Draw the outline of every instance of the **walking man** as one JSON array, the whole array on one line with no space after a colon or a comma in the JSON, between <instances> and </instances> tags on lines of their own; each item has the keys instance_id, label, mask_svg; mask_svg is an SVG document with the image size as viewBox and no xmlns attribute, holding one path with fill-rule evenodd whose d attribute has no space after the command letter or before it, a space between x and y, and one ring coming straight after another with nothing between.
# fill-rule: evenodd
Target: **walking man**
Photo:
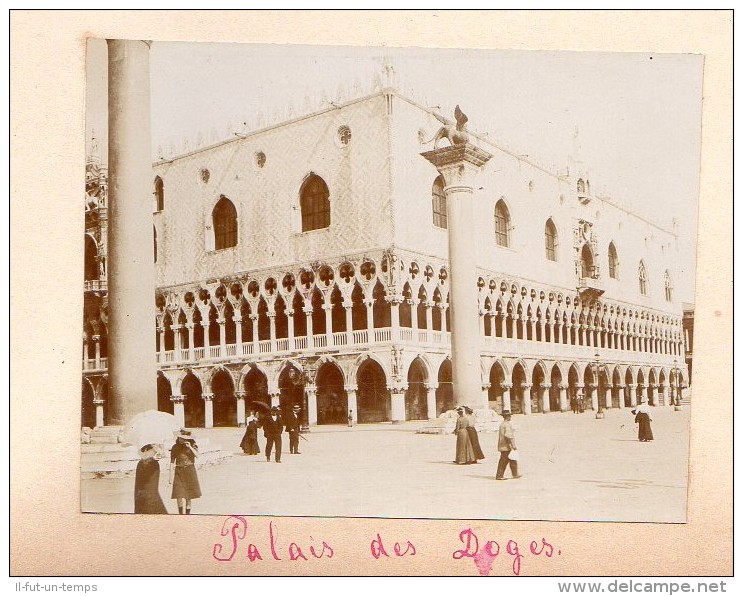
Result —
<instances>
[{"instance_id":1,"label":"walking man","mask_svg":"<svg viewBox=\"0 0 743 596\"><path fill-rule=\"evenodd\" d=\"M298 450L300 430L300 422L299 413L301 409L299 405L295 405L285 424L285 428L289 435L290 450L290 454L301 454Z\"/></svg>"},{"instance_id":2,"label":"walking man","mask_svg":"<svg viewBox=\"0 0 743 596\"><path fill-rule=\"evenodd\" d=\"M498 441L498 448L500 453L500 457L497 468L496 480L504 480L504 475L506 467L510 465L511 473L514 479L520 478L518 471L517 454L514 430L511 421L511 412L508 410L502 410L503 420L499 428Z\"/></svg>"},{"instance_id":3,"label":"walking man","mask_svg":"<svg viewBox=\"0 0 743 596\"><path fill-rule=\"evenodd\" d=\"M275 444L275 459L276 463L281 463L281 459L282 441L281 437L283 430L283 424L279 414L278 408L273 407L269 416L263 420L263 425L264 435L266 439L266 450L265 452L267 461L270 461L272 448Z\"/></svg>"}]
</instances>

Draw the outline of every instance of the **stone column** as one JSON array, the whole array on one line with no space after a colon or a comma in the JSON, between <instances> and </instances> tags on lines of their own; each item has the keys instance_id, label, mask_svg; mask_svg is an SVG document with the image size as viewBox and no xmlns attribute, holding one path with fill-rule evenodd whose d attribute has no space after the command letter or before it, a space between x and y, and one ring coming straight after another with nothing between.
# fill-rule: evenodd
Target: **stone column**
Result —
<instances>
[{"instance_id":1,"label":"stone column","mask_svg":"<svg viewBox=\"0 0 743 596\"><path fill-rule=\"evenodd\" d=\"M503 390L502 396L503 404L503 410L511 410L511 390L513 386L511 383L502 383L501 386Z\"/></svg>"},{"instance_id":2,"label":"stone column","mask_svg":"<svg viewBox=\"0 0 743 596\"><path fill-rule=\"evenodd\" d=\"M280 405L280 393L276 392L271 392L270 395L270 404L272 408L275 407L279 407Z\"/></svg>"},{"instance_id":3,"label":"stone column","mask_svg":"<svg viewBox=\"0 0 743 596\"><path fill-rule=\"evenodd\" d=\"M429 332L433 330L433 320L432 316L433 312L433 308L435 304L433 301L426 301L424 305L425 305L426 319L426 328Z\"/></svg>"},{"instance_id":4,"label":"stone column","mask_svg":"<svg viewBox=\"0 0 743 596\"><path fill-rule=\"evenodd\" d=\"M613 385L609 384L604 387L604 409L611 409L612 405L612 395Z\"/></svg>"},{"instance_id":5,"label":"stone column","mask_svg":"<svg viewBox=\"0 0 743 596\"><path fill-rule=\"evenodd\" d=\"M597 384L588 384L587 389L590 393L592 411L597 412L599 407L598 386Z\"/></svg>"},{"instance_id":6,"label":"stone column","mask_svg":"<svg viewBox=\"0 0 743 596\"><path fill-rule=\"evenodd\" d=\"M439 306L439 307L441 311L441 331L445 333L449 331L447 324L446 315L447 309L448 311L448 306L443 304Z\"/></svg>"},{"instance_id":7,"label":"stone column","mask_svg":"<svg viewBox=\"0 0 743 596\"><path fill-rule=\"evenodd\" d=\"M531 389L533 385L530 383L525 383L521 385L522 393L523 410L524 414L528 415L532 413ZM542 337L544 338L544 334Z\"/></svg>"},{"instance_id":8,"label":"stone column","mask_svg":"<svg viewBox=\"0 0 743 596\"><path fill-rule=\"evenodd\" d=\"M253 332L253 355L258 355L260 351L259 348L259 339L258 322L259 314L250 314L249 316L251 320Z\"/></svg>"},{"instance_id":9,"label":"stone column","mask_svg":"<svg viewBox=\"0 0 743 596\"><path fill-rule=\"evenodd\" d=\"M210 351L209 349L211 345L210 341L210 337L209 330L210 325L208 321L206 322L202 319L201 325L202 327L203 344L204 352L204 358L208 359L210 355Z\"/></svg>"},{"instance_id":10,"label":"stone column","mask_svg":"<svg viewBox=\"0 0 743 596\"><path fill-rule=\"evenodd\" d=\"M181 428L185 428L185 415L184 406L185 396L181 395L173 394L170 399L173 404L174 410L174 416Z\"/></svg>"},{"instance_id":11,"label":"stone column","mask_svg":"<svg viewBox=\"0 0 743 596\"><path fill-rule=\"evenodd\" d=\"M416 298L411 299L411 327L413 331L413 337L415 342L419 341L417 332L419 328L418 325L418 306L421 301Z\"/></svg>"},{"instance_id":12,"label":"stone column","mask_svg":"<svg viewBox=\"0 0 743 596\"><path fill-rule=\"evenodd\" d=\"M242 356L242 347L243 343L242 330L242 320L241 316L233 317L233 322L235 325L235 344L236 356L238 357ZM239 313L239 309L237 312Z\"/></svg>"},{"instance_id":13,"label":"stone column","mask_svg":"<svg viewBox=\"0 0 743 596\"><path fill-rule=\"evenodd\" d=\"M89 358L88 351L88 346L87 337L84 336L83 341L83 370L88 370L89 366L88 362Z\"/></svg>"},{"instance_id":14,"label":"stone column","mask_svg":"<svg viewBox=\"0 0 743 596\"><path fill-rule=\"evenodd\" d=\"M542 393L541 397L542 401L542 413L546 413L550 412L550 401L549 397L550 397L549 393L551 389L551 384L543 383L540 386Z\"/></svg>"},{"instance_id":15,"label":"stone column","mask_svg":"<svg viewBox=\"0 0 743 596\"><path fill-rule=\"evenodd\" d=\"M323 307L325 314L326 337L327 345L329 348L333 346L333 338L332 315L332 305L324 305Z\"/></svg>"},{"instance_id":16,"label":"stone column","mask_svg":"<svg viewBox=\"0 0 743 596\"><path fill-rule=\"evenodd\" d=\"M180 331L181 333L182 325L176 325L172 327L173 332L174 336L173 349L173 361L180 361L181 336Z\"/></svg>"},{"instance_id":17,"label":"stone column","mask_svg":"<svg viewBox=\"0 0 743 596\"><path fill-rule=\"evenodd\" d=\"M308 424L312 426L317 425L318 416L317 405L317 386L313 384L306 384L305 389L307 394Z\"/></svg>"},{"instance_id":18,"label":"stone column","mask_svg":"<svg viewBox=\"0 0 743 596\"><path fill-rule=\"evenodd\" d=\"M353 305L344 305L345 311L346 328L347 340L347 345L349 346L353 345L353 319L352 312Z\"/></svg>"},{"instance_id":19,"label":"stone column","mask_svg":"<svg viewBox=\"0 0 743 596\"><path fill-rule=\"evenodd\" d=\"M246 411L245 402L246 392L242 391L235 391L235 397L237 401L237 421L238 427L242 427L246 425Z\"/></svg>"},{"instance_id":20,"label":"stone column","mask_svg":"<svg viewBox=\"0 0 743 596\"><path fill-rule=\"evenodd\" d=\"M559 387L560 412L567 412L569 408L567 392L570 385L564 384L560 384Z\"/></svg>"},{"instance_id":21,"label":"stone column","mask_svg":"<svg viewBox=\"0 0 743 596\"><path fill-rule=\"evenodd\" d=\"M160 362L163 363L165 362L165 328L161 326L157 328L159 335L159 354Z\"/></svg>"},{"instance_id":22,"label":"stone column","mask_svg":"<svg viewBox=\"0 0 743 596\"><path fill-rule=\"evenodd\" d=\"M613 387L617 389L618 397L618 408L620 409L624 408L624 394L625 386L622 384L618 384Z\"/></svg>"},{"instance_id":23,"label":"stone column","mask_svg":"<svg viewBox=\"0 0 743 596\"><path fill-rule=\"evenodd\" d=\"M427 416L429 420L436 419L437 417L436 397L436 393L437 385L433 384L426 384L427 400Z\"/></svg>"},{"instance_id":24,"label":"stone column","mask_svg":"<svg viewBox=\"0 0 743 596\"><path fill-rule=\"evenodd\" d=\"M456 400L475 409L486 407L487 403L482 403L480 361L481 344L477 306L477 240L474 231L473 183L477 173L493 155L467 142L463 144L446 147L423 153L422 156L432 163L444 178L447 207L450 277L449 306L451 310L452 378L454 396Z\"/></svg>"},{"instance_id":25,"label":"stone column","mask_svg":"<svg viewBox=\"0 0 743 596\"><path fill-rule=\"evenodd\" d=\"M287 310L285 314L286 314L287 318L287 327L288 349L293 352L296 348L294 328L294 314L295 314L293 310Z\"/></svg>"},{"instance_id":26,"label":"stone column","mask_svg":"<svg viewBox=\"0 0 743 596\"><path fill-rule=\"evenodd\" d=\"M482 383L481 387L482 393L482 399L484 403L489 405L489 390L492 384L488 383Z\"/></svg>"},{"instance_id":27,"label":"stone column","mask_svg":"<svg viewBox=\"0 0 743 596\"><path fill-rule=\"evenodd\" d=\"M104 426L104 410L103 408L105 401L100 399L94 399L93 403L95 407L96 428Z\"/></svg>"},{"instance_id":28,"label":"stone column","mask_svg":"<svg viewBox=\"0 0 743 596\"><path fill-rule=\"evenodd\" d=\"M268 311L267 315L269 319L269 330L270 348L271 352L277 352L276 335L276 330L275 319L276 315L275 311Z\"/></svg>"},{"instance_id":29,"label":"stone column","mask_svg":"<svg viewBox=\"0 0 743 596\"><path fill-rule=\"evenodd\" d=\"M348 411L349 409L352 414L352 418L353 424L357 424L358 422L357 390L357 386L353 385L354 386L346 386L345 389L347 396Z\"/></svg>"},{"instance_id":30,"label":"stone column","mask_svg":"<svg viewBox=\"0 0 743 596\"><path fill-rule=\"evenodd\" d=\"M629 391L630 395L630 403L632 407L636 406L637 404L636 384L627 384L626 386Z\"/></svg>"},{"instance_id":31,"label":"stone column","mask_svg":"<svg viewBox=\"0 0 743 596\"><path fill-rule=\"evenodd\" d=\"M217 320L219 326L220 346L220 356L225 358L226 354L226 320L223 316L219 316Z\"/></svg>"},{"instance_id":32,"label":"stone column","mask_svg":"<svg viewBox=\"0 0 743 596\"><path fill-rule=\"evenodd\" d=\"M100 342L100 335L92 335L92 339L94 343L95 363L95 369L101 369Z\"/></svg>"},{"instance_id":33,"label":"stone column","mask_svg":"<svg viewBox=\"0 0 743 596\"><path fill-rule=\"evenodd\" d=\"M399 331L400 327L399 318L399 312L400 296L390 296L386 299L390 302L391 320L391 337L392 341L399 341Z\"/></svg>"},{"instance_id":34,"label":"stone column","mask_svg":"<svg viewBox=\"0 0 743 596\"><path fill-rule=\"evenodd\" d=\"M108 364L109 402L109 420L112 425L123 425L135 414L157 407L155 340L152 330L155 320L153 305L155 286L153 255L152 184L153 178L151 152L149 42L133 40L108 40L108 165L109 169L108 216L108 327L110 346Z\"/></svg>"},{"instance_id":35,"label":"stone column","mask_svg":"<svg viewBox=\"0 0 743 596\"><path fill-rule=\"evenodd\" d=\"M194 345L194 324L189 322L186 326L189 340L188 353L189 354L188 359L193 362L195 360Z\"/></svg>"},{"instance_id":36,"label":"stone column","mask_svg":"<svg viewBox=\"0 0 743 596\"><path fill-rule=\"evenodd\" d=\"M391 401L391 420L394 424L406 421L405 402L405 390L400 387L395 387L390 389Z\"/></svg>"},{"instance_id":37,"label":"stone column","mask_svg":"<svg viewBox=\"0 0 743 596\"><path fill-rule=\"evenodd\" d=\"M213 428L213 403L214 393L202 393L202 399L204 400L205 408L205 428Z\"/></svg>"},{"instance_id":38,"label":"stone column","mask_svg":"<svg viewBox=\"0 0 743 596\"><path fill-rule=\"evenodd\" d=\"M313 309L310 307L303 307L303 311L305 314L306 323L307 343L307 347L311 349L314 347L313 338L313 318L312 320Z\"/></svg>"}]
</instances>

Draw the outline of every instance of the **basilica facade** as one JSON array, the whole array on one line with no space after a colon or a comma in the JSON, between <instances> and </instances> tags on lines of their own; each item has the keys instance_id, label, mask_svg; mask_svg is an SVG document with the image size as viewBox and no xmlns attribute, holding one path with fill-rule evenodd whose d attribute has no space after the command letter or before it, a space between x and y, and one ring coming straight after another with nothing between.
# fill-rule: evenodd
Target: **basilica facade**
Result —
<instances>
[{"instance_id":1,"label":"basilica facade","mask_svg":"<svg viewBox=\"0 0 743 596\"><path fill-rule=\"evenodd\" d=\"M389 88L377 93L253 132L152 165L152 230L157 289L153 301L152 332L156 338L157 409L173 413L188 427L238 426L256 401L288 408L299 404L306 425L346 423L349 415L358 423L432 419L456 405L461 398L452 392L449 239L446 186L436 169L423 156L441 123L436 114ZM469 141L493 155L478 173L473 189L477 274L469 281L477 290L477 301L467 306L479 320L481 406L523 414L565 412L579 395L592 410L630 407L645 398L654 406L671 404L687 380L681 305L674 292L678 258L678 233L669 217L668 225L651 222L623 208L620 199L594 195L590 173L577 166L556 174L471 132ZM83 343L83 426L106 425L108 341L106 331L106 171L96 159L89 160L86 183L85 312Z\"/></svg>"}]
</instances>

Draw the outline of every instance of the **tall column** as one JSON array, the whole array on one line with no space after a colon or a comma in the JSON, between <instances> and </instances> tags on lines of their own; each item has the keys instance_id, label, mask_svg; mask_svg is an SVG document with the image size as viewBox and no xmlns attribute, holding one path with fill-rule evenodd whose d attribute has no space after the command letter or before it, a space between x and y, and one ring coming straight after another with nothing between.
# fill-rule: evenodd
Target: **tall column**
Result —
<instances>
[{"instance_id":1,"label":"tall column","mask_svg":"<svg viewBox=\"0 0 743 596\"><path fill-rule=\"evenodd\" d=\"M188 357L189 361L195 361L194 344L194 324L189 322L186 326L188 333L189 342L188 343Z\"/></svg>"},{"instance_id":2,"label":"tall column","mask_svg":"<svg viewBox=\"0 0 743 596\"><path fill-rule=\"evenodd\" d=\"M209 322L204 322L202 318L201 326L202 326L203 345L204 349L204 358L209 358L209 348L211 344L210 341L209 326L210 328Z\"/></svg>"},{"instance_id":3,"label":"tall column","mask_svg":"<svg viewBox=\"0 0 743 596\"><path fill-rule=\"evenodd\" d=\"M259 352L259 339L258 322L259 314L249 314L252 323L253 337L253 354L258 356Z\"/></svg>"},{"instance_id":4,"label":"tall column","mask_svg":"<svg viewBox=\"0 0 743 596\"><path fill-rule=\"evenodd\" d=\"M237 421L238 427L242 427L246 425L246 411L245 402L246 392L242 391L235 391L235 397L237 401Z\"/></svg>"},{"instance_id":5,"label":"tall column","mask_svg":"<svg viewBox=\"0 0 743 596\"><path fill-rule=\"evenodd\" d=\"M83 338L83 369L86 370L89 368L88 361L89 360L88 349L87 337L85 335Z\"/></svg>"},{"instance_id":6,"label":"tall column","mask_svg":"<svg viewBox=\"0 0 743 596\"><path fill-rule=\"evenodd\" d=\"M503 403L502 410L511 410L511 390L513 386L511 383L502 383L501 386L503 390L502 397Z\"/></svg>"},{"instance_id":7,"label":"tall column","mask_svg":"<svg viewBox=\"0 0 743 596\"><path fill-rule=\"evenodd\" d=\"M618 408L620 409L624 408L624 395L625 387L623 384L619 384L614 386L614 387L617 391L618 397Z\"/></svg>"},{"instance_id":8,"label":"tall column","mask_svg":"<svg viewBox=\"0 0 743 596\"><path fill-rule=\"evenodd\" d=\"M92 339L94 343L95 357L95 369L101 369L101 359L100 352L101 354L100 345L100 335L92 335Z\"/></svg>"},{"instance_id":9,"label":"tall column","mask_svg":"<svg viewBox=\"0 0 743 596\"><path fill-rule=\"evenodd\" d=\"M546 413L550 412L550 401L549 397L550 397L549 393L551 389L551 384L543 383L539 386L542 392L541 396L542 404L542 413Z\"/></svg>"},{"instance_id":10,"label":"tall column","mask_svg":"<svg viewBox=\"0 0 743 596\"><path fill-rule=\"evenodd\" d=\"M242 356L242 346L243 342L242 333L242 317L238 316L233 318L233 322L235 326L235 344L236 356Z\"/></svg>"},{"instance_id":11,"label":"tall column","mask_svg":"<svg viewBox=\"0 0 743 596\"><path fill-rule=\"evenodd\" d=\"M185 428L185 415L184 406L185 396L181 395L173 394L170 399L173 404L174 412L174 416L181 428Z\"/></svg>"},{"instance_id":12,"label":"tall column","mask_svg":"<svg viewBox=\"0 0 743 596\"><path fill-rule=\"evenodd\" d=\"M391 320L391 337L392 341L399 341L399 330L400 326L399 319L399 311L400 297L396 296L391 296L386 299L390 302Z\"/></svg>"},{"instance_id":13,"label":"tall column","mask_svg":"<svg viewBox=\"0 0 743 596\"><path fill-rule=\"evenodd\" d=\"M306 323L307 345L310 349L314 347L313 338L313 321L312 317L313 311L312 307L303 307L303 311L305 314Z\"/></svg>"},{"instance_id":14,"label":"tall column","mask_svg":"<svg viewBox=\"0 0 743 596\"><path fill-rule=\"evenodd\" d=\"M202 397L204 401L205 409L205 428L213 428L213 403L214 393L203 393Z\"/></svg>"},{"instance_id":15,"label":"tall column","mask_svg":"<svg viewBox=\"0 0 743 596\"><path fill-rule=\"evenodd\" d=\"M482 403L480 360L481 341L479 332L477 275L476 260L478 241L474 232L473 185L476 174L493 155L466 142L423 153L422 156L432 163L444 179L447 208L450 280L449 303L451 314L452 378L454 397L460 403L475 408L487 407L487 403Z\"/></svg>"},{"instance_id":16,"label":"tall column","mask_svg":"<svg viewBox=\"0 0 743 596\"><path fill-rule=\"evenodd\" d=\"M352 308L353 308L352 304L344 306L345 310L346 329L347 337L347 345L353 345L353 323Z\"/></svg>"},{"instance_id":17,"label":"tall column","mask_svg":"<svg viewBox=\"0 0 743 596\"><path fill-rule=\"evenodd\" d=\"M104 411L103 407L105 402L101 399L94 399L93 402L95 409L96 427L104 427Z\"/></svg>"},{"instance_id":18,"label":"tall column","mask_svg":"<svg viewBox=\"0 0 743 596\"><path fill-rule=\"evenodd\" d=\"M633 407L637 405L637 403L636 384L627 384L626 386L629 392L630 396L630 403Z\"/></svg>"},{"instance_id":19,"label":"tall column","mask_svg":"<svg viewBox=\"0 0 743 596\"><path fill-rule=\"evenodd\" d=\"M160 362L163 363L165 362L165 328L161 326L157 328L159 335L159 354Z\"/></svg>"},{"instance_id":20,"label":"tall column","mask_svg":"<svg viewBox=\"0 0 743 596\"><path fill-rule=\"evenodd\" d=\"M447 319L446 314L449 306L442 303L439 307L441 310L441 331L445 333L449 331L447 323Z\"/></svg>"},{"instance_id":21,"label":"tall column","mask_svg":"<svg viewBox=\"0 0 743 596\"><path fill-rule=\"evenodd\" d=\"M267 315L269 319L269 330L270 348L271 352L277 352L276 335L276 326L275 321L276 313L273 311L268 311Z\"/></svg>"},{"instance_id":22,"label":"tall column","mask_svg":"<svg viewBox=\"0 0 743 596\"><path fill-rule=\"evenodd\" d=\"M294 310L287 310L285 314L286 314L287 318L287 326L288 348L290 351L294 351L296 348L294 328Z\"/></svg>"},{"instance_id":23,"label":"tall column","mask_svg":"<svg viewBox=\"0 0 743 596\"><path fill-rule=\"evenodd\" d=\"M406 420L405 403L405 391L400 387L395 387L390 389L391 401L391 421L394 423L404 422Z\"/></svg>"},{"instance_id":24,"label":"tall column","mask_svg":"<svg viewBox=\"0 0 743 596\"><path fill-rule=\"evenodd\" d=\"M366 301L367 315L367 339L368 343L373 343L374 339L374 316L373 301Z\"/></svg>"},{"instance_id":25,"label":"tall column","mask_svg":"<svg viewBox=\"0 0 743 596\"><path fill-rule=\"evenodd\" d=\"M559 385L559 389L560 411L565 413L569 409L567 392L569 387L569 385L563 383Z\"/></svg>"},{"instance_id":26,"label":"tall column","mask_svg":"<svg viewBox=\"0 0 743 596\"><path fill-rule=\"evenodd\" d=\"M308 417L308 424L311 426L317 425L318 418L317 403L317 386L313 384L309 384L304 388L307 393Z\"/></svg>"},{"instance_id":27,"label":"tall column","mask_svg":"<svg viewBox=\"0 0 743 596\"><path fill-rule=\"evenodd\" d=\"M598 412L599 405L598 388L597 384L593 383L588 385L587 389L590 393L592 410L595 412Z\"/></svg>"},{"instance_id":28,"label":"tall column","mask_svg":"<svg viewBox=\"0 0 743 596\"><path fill-rule=\"evenodd\" d=\"M157 408L155 338L152 332L154 321L153 297L155 289L153 247L152 201L151 186L153 177L151 159L149 42L134 40L108 40L108 165L109 169L108 216L108 327L110 346L108 364L109 402L109 420L112 425L123 425L136 413Z\"/></svg>"},{"instance_id":29,"label":"tall column","mask_svg":"<svg viewBox=\"0 0 743 596\"><path fill-rule=\"evenodd\" d=\"M491 386L491 383L482 383L481 387L483 404L484 403L489 405L489 390Z\"/></svg>"},{"instance_id":30,"label":"tall column","mask_svg":"<svg viewBox=\"0 0 743 596\"><path fill-rule=\"evenodd\" d=\"M332 333L333 335L332 314L332 305L323 305L323 309L325 313L325 319L326 335L327 347L333 347L333 340Z\"/></svg>"},{"instance_id":31,"label":"tall column","mask_svg":"<svg viewBox=\"0 0 743 596\"><path fill-rule=\"evenodd\" d=\"M433 384L426 384L427 412L427 416L429 420L436 419L437 417L436 397L436 393L437 385Z\"/></svg>"},{"instance_id":32,"label":"tall column","mask_svg":"<svg viewBox=\"0 0 743 596\"><path fill-rule=\"evenodd\" d=\"M223 316L219 316L217 320L219 326L220 344L220 355L225 358L226 354L226 320Z\"/></svg>"},{"instance_id":33,"label":"tall column","mask_svg":"<svg viewBox=\"0 0 743 596\"><path fill-rule=\"evenodd\" d=\"M523 412L527 415L532 413L532 406L531 393L532 383L525 383L521 385L522 392Z\"/></svg>"},{"instance_id":34,"label":"tall column","mask_svg":"<svg viewBox=\"0 0 743 596\"><path fill-rule=\"evenodd\" d=\"M430 332L433 328L433 318L432 316L433 312L433 308L436 304L432 301L425 301L426 325L426 329Z\"/></svg>"},{"instance_id":35,"label":"tall column","mask_svg":"<svg viewBox=\"0 0 743 596\"><path fill-rule=\"evenodd\" d=\"M354 386L346 386L345 389L347 396L347 401L348 409L352 415L352 420L353 424L357 424L358 420L357 391L357 386L353 385Z\"/></svg>"}]
</instances>

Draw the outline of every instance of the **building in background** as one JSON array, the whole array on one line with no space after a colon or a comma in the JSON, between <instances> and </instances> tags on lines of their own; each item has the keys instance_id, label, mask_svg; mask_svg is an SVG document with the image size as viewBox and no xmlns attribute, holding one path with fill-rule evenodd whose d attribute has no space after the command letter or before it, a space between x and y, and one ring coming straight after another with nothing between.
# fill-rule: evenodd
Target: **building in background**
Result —
<instances>
[{"instance_id":1,"label":"building in background","mask_svg":"<svg viewBox=\"0 0 743 596\"><path fill-rule=\"evenodd\" d=\"M446 194L441 176L423 156L441 123L430 110L389 88L152 165L153 250L158 288L152 302L158 361L157 408L173 413L188 427L235 426L243 423L251 401L302 407L307 424L346 424L349 409L359 423L431 419L450 409L459 401L451 389L448 239ZM678 260L677 230L661 227L624 209L619 200L593 195L591 175L576 161L568 172L554 173L471 132L470 141L494 155L479 173L474 190L478 273L470 282L478 288L478 303L470 305L480 318L481 406L525 414L565 411L579 393L593 410L628 407L647 397L652 405L671 404L670 380L676 360L685 382L685 316L674 290ZM106 174L98 159L90 158L86 174L85 319L83 350L83 426L106 423Z\"/></svg>"}]
</instances>

